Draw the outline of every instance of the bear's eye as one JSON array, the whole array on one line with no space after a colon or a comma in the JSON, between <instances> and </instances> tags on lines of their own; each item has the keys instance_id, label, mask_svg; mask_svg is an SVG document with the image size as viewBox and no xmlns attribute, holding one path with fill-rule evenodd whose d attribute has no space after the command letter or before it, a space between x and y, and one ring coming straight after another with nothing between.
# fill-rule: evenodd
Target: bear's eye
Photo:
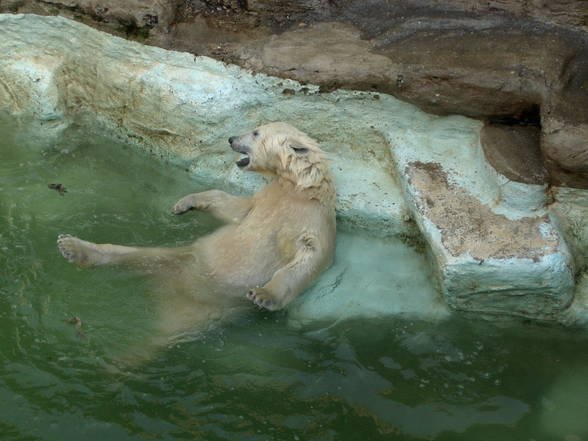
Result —
<instances>
[{"instance_id":1,"label":"bear's eye","mask_svg":"<svg viewBox=\"0 0 588 441\"><path fill-rule=\"evenodd\" d=\"M255 137L259 136L259 134L258 130L256 130L253 132L253 136Z\"/></svg>"}]
</instances>

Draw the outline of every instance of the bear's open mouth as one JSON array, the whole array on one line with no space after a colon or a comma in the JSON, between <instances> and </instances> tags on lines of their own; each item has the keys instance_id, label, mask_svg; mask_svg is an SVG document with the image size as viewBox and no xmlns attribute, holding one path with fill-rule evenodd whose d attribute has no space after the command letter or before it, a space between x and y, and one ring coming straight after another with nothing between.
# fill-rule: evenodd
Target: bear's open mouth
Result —
<instances>
[{"instance_id":1,"label":"bear's open mouth","mask_svg":"<svg viewBox=\"0 0 588 441\"><path fill-rule=\"evenodd\" d=\"M230 137L229 142L232 150L238 153L245 155L246 156L235 163L240 168L244 168L250 164L250 160L249 155L250 151L249 147L243 145L239 142L239 138L234 137Z\"/></svg>"},{"instance_id":2,"label":"bear's open mouth","mask_svg":"<svg viewBox=\"0 0 588 441\"><path fill-rule=\"evenodd\" d=\"M249 156L247 156L243 158L236 162L236 165L240 168L246 167L250 163L250 159Z\"/></svg>"}]
</instances>

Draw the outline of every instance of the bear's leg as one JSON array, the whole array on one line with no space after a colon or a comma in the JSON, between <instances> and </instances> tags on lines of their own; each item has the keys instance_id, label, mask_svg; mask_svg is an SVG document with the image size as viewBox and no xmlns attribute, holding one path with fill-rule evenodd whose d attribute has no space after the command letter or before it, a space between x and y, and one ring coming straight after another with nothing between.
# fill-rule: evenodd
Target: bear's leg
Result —
<instances>
[{"instance_id":1,"label":"bear's leg","mask_svg":"<svg viewBox=\"0 0 588 441\"><path fill-rule=\"evenodd\" d=\"M69 262L77 264L83 267L88 267L109 264L128 264L139 266L143 269L148 270L153 270L171 261L176 261L183 256L191 256L190 247L176 248L149 248L131 247L108 244L98 244L82 240L70 235L59 235L57 242L58 248L61 253Z\"/></svg>"},{"instance_id":2,"label":"bear's leg","mask_svg":"<svg viewBox=\"0 0 588 441\"><path fill-rule=\"evenodd\" d=\"M250 310L247 303L242 299L215 295L204 288L204 284L187 283L179 273L170 278L163 278L158 289L153 293L155 320L150 336L144 340L135 342L112 356L126 367L137 366L152 359L162 350L177 342L192 340L200 338L213 329L234 318L244 316L246 312Z\"/></svg>"},{"instance_id":3,"label":"bear's leg","mask_svg":"<svg viewBox=\"0 0 588 441\"><path fill-rule=\"evenodd\" d=\"M210 329L219 319L221 308L212 308L205 304L201 304L195 299L185 295L178 295L173 290L155 294L155 321L154 326L147 338L134 342L125 348L117 350L113 357L118 363L126 367L138 366L156 357L158 353L177 341L196 339L201 336L203 332Z\"/></svg>"}]
</instances>

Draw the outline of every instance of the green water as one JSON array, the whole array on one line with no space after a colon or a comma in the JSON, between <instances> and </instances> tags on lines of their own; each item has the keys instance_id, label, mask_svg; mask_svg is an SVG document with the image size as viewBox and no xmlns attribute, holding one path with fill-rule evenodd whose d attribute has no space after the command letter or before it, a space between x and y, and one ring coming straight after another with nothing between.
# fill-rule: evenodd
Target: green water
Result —
<instances>
[{"instance_id":1,"label":"green water","mask_svg":"<svg viewBox=\"0 0 588 441\"><path fill-rule=\"evenodd\" d=\"M0 126L0 433L0 440L302 440L444 440L451 441L588 440L588 331L518 324L502 325L454 318L441 322L426 322L394 316L384 319L357 319L292 327L287 314L256 311L200 338L172 345L143 365L120 369L115 356L131 343L148 337L154 318L149 283L139 277L111 269L81 270L63 260L54 246L58 233L71 233L90 240L135 245L182 245L216 226L206 214L193 213L182 218L169 215L169 208L179 197L206 187L190 180L184 170L157 163L108 140L71 133L68 140L43 149L25 141L7 123ZM343 232L338 237L339 249L348 252L356 236ZM364 266L381 269L381 261L364 249ZM67 320L74 316L82 318L84 339ZM339 250L334 270L352 262ZM46 185L59 182L68 189L64 196ZM362 274L367 281L380 276L375 272ZM400 242L389 240L385 247L403 247Z\"/></svg>"}]
</instances>

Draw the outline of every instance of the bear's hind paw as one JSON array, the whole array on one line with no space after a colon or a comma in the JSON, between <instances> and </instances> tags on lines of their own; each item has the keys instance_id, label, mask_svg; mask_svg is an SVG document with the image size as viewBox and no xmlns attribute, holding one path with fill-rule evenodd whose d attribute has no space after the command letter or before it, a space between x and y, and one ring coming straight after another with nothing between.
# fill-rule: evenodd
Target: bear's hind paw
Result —
<instances>
[{"instance_id":1,"label":"bear's hind paw","mask_svg":"<svg viewBox=\"0 0 588 441\"><path fill-rule=\"evenodd\" d=\"M247 298L259 307L273 311L280 309L280 304L274 299L272 294L263 288L256 288L248 290Z\"/></svg>"},{"instance_id":2,"label":"bear's hind paw","mask_svg":"<svg viewBox=\"0 0 588 441\"><path fill-rule=\"evenodd\" d=\"M96 245L82 240L68 234L60 234L57 241L57 245L60 252L65 259L72 263L77 264L83 267L87 267L99 263L99 253L95 249Z\"/></svg>"}]
</instances>

